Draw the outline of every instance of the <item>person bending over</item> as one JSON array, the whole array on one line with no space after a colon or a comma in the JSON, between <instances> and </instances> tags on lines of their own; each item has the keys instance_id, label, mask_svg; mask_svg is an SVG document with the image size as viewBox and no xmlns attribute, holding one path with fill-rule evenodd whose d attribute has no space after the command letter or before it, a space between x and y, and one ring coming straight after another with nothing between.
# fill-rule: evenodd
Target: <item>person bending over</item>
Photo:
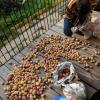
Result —
<instances>
[{"instance_id":1,"label":"person bending over","mask_svg":"<svg viewBox=\"0 0 100 100\"><path fill-rule=\"evenodd\" d=\"M91 16L90 18L92 11L93 9L94 11L94 9L99 2L100 0L68 0L65 11L64 20L64 34L68 36L72 36L73 32L72 34L71 28L76 26L80 26L86 23L91 20Z\"/></svg>"}]
</instances>

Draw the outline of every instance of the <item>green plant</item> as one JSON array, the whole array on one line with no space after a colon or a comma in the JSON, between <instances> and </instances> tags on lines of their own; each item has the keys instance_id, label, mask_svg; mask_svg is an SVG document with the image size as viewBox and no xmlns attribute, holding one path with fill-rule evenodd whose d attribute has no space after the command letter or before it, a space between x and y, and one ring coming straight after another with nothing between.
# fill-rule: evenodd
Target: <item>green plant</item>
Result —
<instances>
[{"instance_id":1,"label":"green plant","mask_svg":"<svg viewBox=\"0 0 100 100\"><path fill-rule=\"evenodd\" d=\"M28 20L28 17L31 16L39 10L43 8L47 8L51 6L54 2L54 0L27 0L23 6L19 9L15 10L17 9L13 9L8 13L10 14L6 14L2 13L0 17L0 39L4 40L2 41L6 40L7 37L5 37L4 33L5 34L7 35L5 36L9 36L8 37L11 36L11 33L16 35L13 36L15 37L20 33L16 33L16 29L15 31L13 30L12 32L12 27L15 27L15 25L21 22L24 22L24 20ZM2 2L1 1L1 0L0 1L0 4L4 3ZM38 8L37 6L38 4Z\"/></svg>"}]
</instances>

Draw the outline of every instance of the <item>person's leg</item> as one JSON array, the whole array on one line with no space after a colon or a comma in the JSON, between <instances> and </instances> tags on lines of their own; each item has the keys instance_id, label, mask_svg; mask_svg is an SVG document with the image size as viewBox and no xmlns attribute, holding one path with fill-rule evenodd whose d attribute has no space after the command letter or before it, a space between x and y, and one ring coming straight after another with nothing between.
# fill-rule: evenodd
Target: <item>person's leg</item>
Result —
<instances>
[{"instance_id":1,"label":"person's leg","mask_svg":"<svg viewBox=\"0 0 100 100\"><path fill-rule=\"evenodd\" d=\"M73 26L71 22L67 19L65 17L64 22L64 34L68 36L72 36L72 32L71 29Z\"/></svg>"}]
</instances>

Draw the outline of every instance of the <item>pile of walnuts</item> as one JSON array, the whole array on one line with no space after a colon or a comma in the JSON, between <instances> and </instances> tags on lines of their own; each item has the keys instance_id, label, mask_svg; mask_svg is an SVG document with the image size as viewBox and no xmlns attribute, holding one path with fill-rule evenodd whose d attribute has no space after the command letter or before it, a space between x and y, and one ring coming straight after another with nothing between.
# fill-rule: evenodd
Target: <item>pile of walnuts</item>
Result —
<instances>
[{"instance_id":1,"label":"pile of walnuts","mask_svg":"<svg viewBox=\"0 0 100 100\"><path fill-rule=\"evenodd\" d=\"M51 76L50 72L49 72L50 70L54 70L55 69L50 69L49 71L47 70L46 65L50 62L46 62L42 60L41 61L39 60L34 62L32 61L26 61L28 62L22 61L22 64L20 65L15 65L15 66L14 70L10 73L7 79L7 81L5 91L6 91L5 93L8 97L9 100L21 100L19 99L24 100L38 100L39 97L42 100L44 100L44 96L45 96L43 93L46 87L46 85L48 85L52 83L53 81L51 80ZM39 69L44 69L45 75L42 77L38 75L41 74L41 71L40 73Z\"/></svg>"},{"instance_id":2,"label":"pile of walnuts","mask_svg":"<svg viewBox=\"0 0 100 100\"><path fill-rule=\"evenodd\" d=\"M94 63L95 61L96 63L96 59L92 56L91 57L82 55L76 50L82 48L90 44L85 41L76 39L77 38L70 38L62 37L59 35L52 35L45 38L39 40L35 42L35 44L36 48L32 51L28 53L26 57L23 58L20 64L21 65L14 65L14 69L8 76L5 90L5 94L6 94L9 100L36 100L41 99L39 100L44 100L45 98L44 92L46 88L46 86L53 83L52 76L52 71L54 71L58 63L60 63L61 58L65 58L67 60L74 60L80 63L86 64L85 65L87 71L87 68L89 68L89 65L86 63L89 61ZM41 60L32 61L33 56L34 57L38 57L39 54L43 53L43 59ZM43 70L44 73L43 73L39 70Z\"/></svg>"}]
</instances>

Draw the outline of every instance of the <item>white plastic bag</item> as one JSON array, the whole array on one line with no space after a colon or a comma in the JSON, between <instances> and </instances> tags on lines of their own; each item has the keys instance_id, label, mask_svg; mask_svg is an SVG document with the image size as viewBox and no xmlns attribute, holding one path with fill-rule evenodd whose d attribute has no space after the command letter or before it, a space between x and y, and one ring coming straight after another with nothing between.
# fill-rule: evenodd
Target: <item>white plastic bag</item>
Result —
<instances>
[{"instance_id":1,"label":"white plastic bag","mask_svg":"<svg viewBox=\"0 0 100 100\"><path fill-rule=\"evenodd\" d=\"M64 85L66 84L63 84L63 85L65 88L64 87L63 92L67 100L86 100L86 90L84 84L82 82L76 81L76 82Z\"/></svg>"},{"instance_id":2,"label":"white plastic bag","mask_svg":"<svg viewBox=\"0 0 100 100\"><path fill-rule=\"evenodd\" d=\"M78 77L74 67L72 63L70 62L66 62L68 61L58 64L56 69L53 73L53 77L55 82L54 81L54 85L59 86L63 86L64 87L63 92L66 98L66 100L86 100L86 93L84 84L82 82L78 81ZM60 71L64 69L66 66L70 71L69 75L60 79L61 80L58 80L59 72Z\"/></svg>"},{"instance_id":3,"label":"white plastic bag","mask_svg":"<svg viewBox=\"0 0 100 100\"><path fill-rule=\"evenodd\" d=\"M76 75L75 69L72 63L70 62L66 62L68 61L58 64L56 70L51 74L53 74L54 82L55 80L54 85L59 86L61 86L65 81L69 82L72 81L72 80ZM68 68L70 72L68 76L66 77L61 78L63 79L58 80L58 77L59 71L67 67Z\"/></svg>"}]
</instances>

